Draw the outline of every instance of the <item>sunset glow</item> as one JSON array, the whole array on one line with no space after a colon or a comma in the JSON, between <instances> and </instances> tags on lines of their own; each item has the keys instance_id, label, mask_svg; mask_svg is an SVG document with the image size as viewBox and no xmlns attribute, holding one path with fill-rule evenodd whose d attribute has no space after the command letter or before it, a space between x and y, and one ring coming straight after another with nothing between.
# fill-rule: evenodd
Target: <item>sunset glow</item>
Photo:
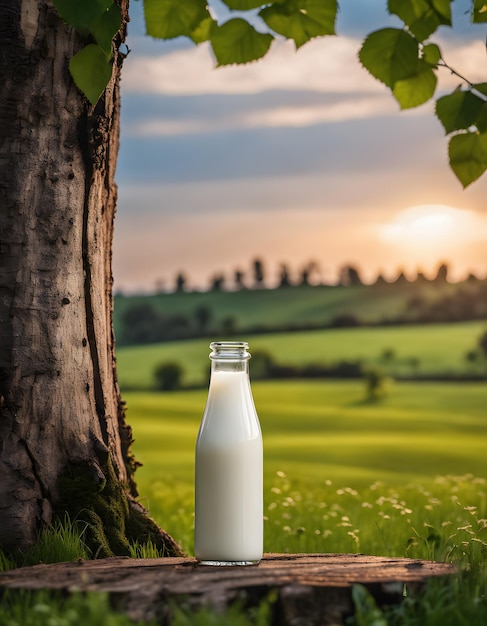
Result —
<instances>
[{"instance_id":1,"label":"sunset glow","mask_svg":"<svg viewBox=\"0 0 487 626\"><path fill-rule=\"evenodd\" d=\"M406 209L397 214L393 220L382 228L382 238L405 246L430 245L443 245L454 240L457 234L458 228L468 232L472 217L468 212L442 205L424 205Z\"/></svg>"},{"instance_id":2,"label":"sunset glow","mask_svg":"<svg viewBox=\"0 0 487 626\"><path fill-rule=\"evenodd\" d=\"M393 246L397 257L403 260L405 253L410 261L420 266L429 266L442 260L446 260L454 264L459 255L463 256L468 248L477 246L480 240L487 231L487 218L481 214L445 205L420 205L405 209L397 213L392 220L379 228L379 236L383 243Z\"/></svg>"},{"instance_id":3,"label":"sunset glow","mask_svg":"<svg viewBox=\"0 0 487 626\"><path fill-rule=\"evenodd\" d=\"M466 211L441 204L427 204L409 208L397 214L394 219L383 227L381 233L383 239L402 246L431 246L439 248L458 243L461 237L463 243L477 239L479 222L483 222L481 226L486 227L486 220L470 211Z\"/></svg>"}]
</instances>

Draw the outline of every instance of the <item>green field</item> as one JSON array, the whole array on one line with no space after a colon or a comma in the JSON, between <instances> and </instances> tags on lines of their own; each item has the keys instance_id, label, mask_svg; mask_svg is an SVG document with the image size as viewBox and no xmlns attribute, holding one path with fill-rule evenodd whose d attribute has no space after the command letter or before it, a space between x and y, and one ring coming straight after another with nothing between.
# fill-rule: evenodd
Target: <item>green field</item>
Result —
<instances>
[{"instance_id":1,"label":"green field","mask_svg":"<svg viewBox=\"0 0 487 626\"><path fill-rule=\"evenodd\" d=\"M215 322L229 316L234 316L238 327L245 329L256 325L265 327L288 323L293 320L303 323L328 322L337 314L355 312L364 320L373 321L399 314L406 305L409 298L418 291L411 285L405 285L403 289L389 285L375 287L361 286L344 288L323 286L319 287L302 287L290 289L243 290L235 292L221 291L179 293L163 294L148 296L117 297L115 301L115 313L114 320L116 329L120 328L122 315L127 308L141 302L153 304L157 309L168 315L178 313L192 314L198 306L206 306L212 311ZM452 289L448 284L439 288L438 293Z\"/></svg>"},{"instance_id":2,"label":"green field","mask_svg":"<svg viewBox=\"0 0 487 626\"><path fill-rule=\"evenodd\" d=\"M321 500L329 489L334 495L337 489L366 490L379 481L393 488L406 489L410 483L431 487L436 476L487 476L486 438L487 432L487 386L483 384L396 383L387 398L377 404L364 401L364 385L359 381L347 381L254 382L253 392L263 431L265 454L266 506L275 498L273 488L278 475L285 477L292 489L312 494L309 498ZM206 390L172 393L126 393L129 421L134 428L136 457L145 465L137 471L137 480L142 501L148 505L153 515L188 546L192 544L188 517L192 510L193 458L195 440L206 398ZM276 540L282 549L282 540L271 535L266 550L278 549L272 542ZM167 500L171 500L169 525L166 513Z\"/></svg>"},{"instance_id":3,"label":"green field","mask_svg":"<svg viewBox=\"0 0 487 626\"><path fill-rule=\"evenodd\" d=\"M340 316L352 316L362 324L382 324L392 320L416 322L422 319L444 321L487 317L486 300L487 281L465 281L460 283L431 282L421 280L413 282L387 283L373 285L335 286L305 286L276 289L166 293L151 295L115 296L114 327L120 345L131 343L124 320L125 314L135 307L153 310L167 318L175 315L184 316L195 337L202 334L196 319L198 309L205 308L209 316L205 326L205 334L219 333L225 321L231 320L232 327L238 332L251 333L252 329L267 330L287 330L292 328L323 327L334 325ZM129 323L130 329L141 318L136 316ZM423 317L432 311L434 307L433 317ZM139 316L145 315L139 311Z\"/></svg>"},{"instance_id":4,"label":"green field","mask_svg":"<svg viewBox=\"0 0 487 626\"><path fill-rule=\"evenodd\" d=\"M303 364L314 363L334 363L344 360L361 360L368 364L378 363L392 374L409 375L441 375L481 370L469 370L464 355L475 347L480 336L487 328L487 322L477 321L445 324L339 329L247 336L242 338L249 341L250 350L268 350L279 363ZM177 361L183 365L185 372L183 384L196 385L206 384L208 367L209 339L199 339L139 346L117 348L117 371L122 389L148 390L154 387L153 374L156 365L165 361ZM394 358L386 363L383 359L384 350L394 349ZM413 365L412 359L418 359Z\"/></svg>"}]
</instances>

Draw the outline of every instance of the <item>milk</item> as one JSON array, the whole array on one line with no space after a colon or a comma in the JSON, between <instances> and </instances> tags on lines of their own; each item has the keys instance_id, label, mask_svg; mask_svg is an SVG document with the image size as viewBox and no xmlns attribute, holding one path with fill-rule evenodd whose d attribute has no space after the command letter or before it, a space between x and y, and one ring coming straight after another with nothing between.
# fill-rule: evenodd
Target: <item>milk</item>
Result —
<instances>
[{"instance_id":1,"label":"milk","mask_svg":"<svg viewBox=\"0 0 487 626\"><path fill-rule=\"evenodd\" d=\"M246 361L238 363L213 363L208 399L196 443L195 478L195 557L204 563L218 565L255 563L261 559L263 547L263 492L262 485L263 463L262 435L251 392Z\"/></svg>"}]
</instances>

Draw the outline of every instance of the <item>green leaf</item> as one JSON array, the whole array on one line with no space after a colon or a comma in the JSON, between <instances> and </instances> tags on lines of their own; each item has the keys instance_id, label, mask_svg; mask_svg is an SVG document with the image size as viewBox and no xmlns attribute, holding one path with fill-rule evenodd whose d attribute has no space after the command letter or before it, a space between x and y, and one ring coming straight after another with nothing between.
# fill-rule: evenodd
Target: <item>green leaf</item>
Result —
<instances>
[{"instance_id":1,"label":"green leaf","mask_svg":"<svg viewBox=\"0 0 487 626\"><path fill-rule=\"evenodd\" d=\"M456 91L438 99L436 105L436 114L445 129L446 135L456 130L467 129L474 125L481 110L485 102L470 91Z\"/></svg>"},{"instance_id":2,"label":"green leaf","mask_svg":"<svg viewBox=\"0 0 487 626\"><path fill-rule=\"evenodd\" d=\"M486 96L487 96L487 83L478 83L472 85L472 88Z\"/></svg>"},{"instance_id":3,"label":"green leaf","mask_svg":"<svg viewBox=\"0 0 487 626\"><path fill-rule=\"evenodd\" d=\"M203 20L209 17L206 0L144 0L144 10L147 34L154 37L164 39L169 39L181 36L186 36L190 37L193 32Z\"/></svg>"},{"instance_id":4,"label":"green leaf","mask_svg":"<svg viewBox=\"0 0 487 626\"><path fill-rule=\"evenodd\" d=\"M244 64L258 59L264 56L268 51L273 40L272 35L268 34L259 33L248 23L244 19L237 18L228 21L221 26L214 23L211 28L211 36L210 38L213 50L219 66L231 64Z\"/></svg>"},{"instance_id":5,"label":"green leaf","mask_svg":"<svg viewBox=\"0 0 487 626\"><path fill-rule=\"evenodd\" d=\"M122 16L120 8L116 4L112 3L111 7L100 16L94 20L90 28L91 33L94 37L98 44L105 52L109 57L112 53L112 42L114 37L121 27L122 21Z\"/></svg>"},{"instance_id":6,"label":"green leaf","mask_svg":"<svg viewBox=\"0 0 487 626\"><path fill-rule=\"evenodd\" d=\"M109 9L109 7L113 4L112 0L53 0L54 5L62 19L68 24L76 29L81 35L89 35L91 25L96 18L100 16Z\"/></svg>"},{"instance_id":7,"label":"green leaf","mask_svg":"<svg viewBox=\"0 0 487 626\"><path fill-rule=\"evenodd\" d=\"M374 32L367 36L359 53L360 62L372 75L392 89L397 81L404 80L410 77L414 77L418 72L418 43L413 37L401 29L385 28Z\"/></svg>"},{"instance_id":8,"label":"green leaf","mask_svg":"<svg viewBox=\"0 0 487 626\"><path fill-rule=\"evenodd\" d=\"M93 106L102 94L111 78L112 72L112 66L102 48L96 44L90 44L85 47L72 58L69 65L70 72L78 88L83 92Z\"/></svg>"},{"instance_id":9,"label":"green leaf","mask_svg":"<svg viewBox=\"0 0 487 626\"><path fill-rule=\"evenodd\" d=\"M439 19L445 20L440 22L445 25L452 25L452 21L451 4L454 0L428 0L437 13L439 18Z\"/></svg>"},{"instance_id":10,"label":"green leaf","mask_svg":"<svg viewBox=\"0 0 487 626\"><path fill-rule=\"evenodd\" d=\"M262 0L222 0L227 7L233 10L245 11L257 8L260 8L263 4L267 4Z\"/></svg>"},{"instance_id":11,"label":"green leaf","mask_svg":"<svg viewBox=\"0 0 487 626\"><path fill-rule=\"evenodd\" d=\"M437 78L430 64L424 59L418 57L419 51L419 45L415 38L403 30L392 28L386 28L370 34L365 40L359 54L359 59L366 69L375 77L390 87L402 109L415 107L429 100L434 94L437 82ZM439 52L439 48L426 46L426 53L434 58Z\"/></svg>"},{"instance_id":12,"label":"green leaf","mask_svg":"<svg viewBox=\"0 0 487 626\"><path fill-rule=\"evenodd\" d=\"M452 24L451 3L455 0L430 0L431 4L436 11L439 17L445 20L441 24L450 25Z\"/></svg>"},{"instance_id":13,"label":"green leaf","mask_svg":"<svg viewBox=\"0 0 487 626\"><path fill-rule=\"evenodd\" d=\"M423 60L431 66L436 67L442 57L440 48L435 44L428 44L423 47Z\"/></svg>"},{"instance_id":14,"label":"green leaf","mask_svg":"<svg viewBox=\"0 0 487 626\"><path fill-rule=\"evenodd\" d=\"M487 132L487 103L485 102L484 102L475 122L475 125L480 133L484 133Z\"/></svg>"},{"instance_id":15,"label":"green leaf","mask_svg":"<svg viewBox=\"0 0 487 626\"><path fill-rule=\"evenodd\" d=\"M458 134L452 137L449 143L449 153L450 165L455 174L460 181L464 188L479 178L484 173L487 168L487 133L477 133L467 132Z\"/></svg>"},{"instance_id":16,"label":"green leaf","mask_svg":"<svg viewBox=\"0 0 487 626\"><path fill-rule=\"evenodd\" d=\"M401 109L413 108L424 103L433 97L436 88L437 80L437 76L430 66L420 60L418 64L418 70L415 75L403 80L396 81L392 90L395 97L400 105Z\"/></svg>"},{"instance_id":17,"label":"green leaf","mask_svg":"<svg viewBox=\"0 0 487 626\"><path fill-rule=\"evenodd\" d=\"M487 22L487 2L484 0L475 0L473 10L473 23L483 23Z\"/></svg>"},{"instance_id":18,"label":"green leaf","mask_svg":"<svg viewBox=\"0 0 487 626\"><path fill-rule=\"evenodd\" d=\"M335 34L335 23L337 11L337 0L287 0L286 2L278 3L263 9L259 14L268 26L274 31L289 39L293 39L297 48L303 45L314 37Z\"/></svg>"},{"instance_id":19,"label":"green leaf","mask_svg":"<svg viewBox=\"0 0 487 626\"><path fill-rule=\"evenodd\" d=\"M475 125L481 133L487 132L487 103L484 99L483 102L482 107L479 113L475 122ZM477 92L487 97L487 83L472 84L473 93Z\"/></svg>"},{"instance_id":20,"label":"green leaf","mask_svg":"<svg viewBox=\"0 0 487 626\"><path fill-rule=\"evenodd\" d=\"M197 27L191 33L190 37L195 44L199 44L210 39L210 34L212 25L214 21L211 17L207 17L199 23Z\"/></svg>"},{"instance_id":21,"label":"green leaf","mask_svg":"<svg viewBox=\"0 0 487 626\"><path fill-rule=\"evenodd\" d=\"M388 0L388 7L390 12L400 17L408 27L411 32L419 41L423 41L441 25L451 25L451 13L450 0L409 0L406 2L403 0Z\"/></svg>"}]
</instances>

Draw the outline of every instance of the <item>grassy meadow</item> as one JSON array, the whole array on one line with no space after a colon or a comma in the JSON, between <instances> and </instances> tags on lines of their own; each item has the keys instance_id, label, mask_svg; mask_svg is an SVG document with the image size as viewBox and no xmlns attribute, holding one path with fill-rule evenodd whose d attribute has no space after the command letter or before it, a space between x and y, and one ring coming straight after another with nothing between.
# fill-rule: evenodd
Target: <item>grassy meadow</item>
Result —
<instances>
[{"instance_id":1,"label":"grassy meadow","mask_svg":"<svg viewBox=\"0 0 487 626\"><path fill-rule=\"evenodd\" d=\"M351 285L344 287L327 285L294 287L290 288L225 291L212 290L204 292L193 291L147 295L115 296L114 327L120 344L126 343L124 317L131 308L141 305L147 306L168 317L175 315L184 315L189 321L193 320L198 309L205 308L210 314L205 328L212 333L220 332L223 320L232 319L232 326L240 332L248 334L255 328L272 330L289 328L297 324L301 327L308 325L323 327L329 325L340 316L351 315L359 319L362 324L377 324L400 318L406 321L418 321L430 304L438 303L444 314L448 308L451 314L468 301L466 309L474 317L485 316L486 281L465 281L461 283L435 282L418 280L368 285ZM437 322L443 319L459 319L441 316L432 318ZM456 303L450 311L452 301Z\"/></svg>"},{"instance_id":2,"label":"grassy meadow","mask_svg":"<svg viewBox=\"0 0 487 626\"><path fill-rule=\"evenodd\" d=\"M295 380L291 381L256 381L252 386L264 437L264 551L269 552L312 552L357 553L451 561L459 565L459 575L451 579L430 582L423 596L408 596L401 605L378 610L369 598L356 605L356 616L347 623L356 626L466 626L487 622L487 460L486 449L487 419L487 384L479 383L394 382L387 396L376 402L368 401L364 381ZM193 552L193 497L194 445L206 397L206 388L174 392L128 391L124 393L135 438L134 452L143 465L136 474L141 498L155 519L171 533L189 555ZM216 624L211 616L201 624Z\"/></svg>"},{"instance_id":3,"label":"grassy meadow","mask_svg":"<svg viewBox=\"0 0 487 626\"><path fill-rule=\"evenodd\" d=\"M343 288L328 286L305 286L293 289L266 289L231 291L217 291L156 294L151 296L116 296L114 322L116 330L122 326L121 319L127 309L137 303L151 303L157 309L166 314L187 313L195 311L199 306L208 306L213 313L215 321L230 316L234 317L238 328L246 329L253 326L270 327L280 324L286 324L293 319L305 323L311 323L331 320L334 316L359 309L364 320L369 322L376 321L388 315L399 314L406 306L408 298L418 290L412 285L405 285L403 290L387 285L372 287L366 285ZM440 292L452 290L448 284L439 287Z\"/></svg>"},{"instance_id":4,"label":"grassy meadow","mask_svg":"<svg viewBox=\"0 0 487 626\"><path fill-rule=\"evenodd\" d=\"M487 476L487 460L485 438L487 431L487 386L479 383L447 385L439 383L395 383L382 401L372 403L366 400L363 381L291 381L265 382L253 383L253 392L263 431L265 454L265 497L267 510L275 499L276 483L285 479L287 489L307 493L308 502L336 501L338 491L367 493L373 485L382 485L384 490L433 489L438 476L449 476L469 484L472 480L457 478L468 475L482 479ZM129 392L124 394L128 407L128 418L133 427L135 438L134 453L144 466L138 470L137 478L141 499L161 523L181 541L187 550L192 551L192 517L194 444L206 398L206 389L169 393ZM266 551L293 549L280 527L269 530L266 537ZM334 551L332 543L323 543L318 536L312 538L309 549L319 551ZM301 519L307 517L296 500L291 511Z\"/></svg>"},{"instance_id":5,"label":"grassy meadow","mask_svg":"<svg viewBox=\"0 0 487 626\"><path fill-rule=\"evenodd\" d=\"M252 388L263 431L265 451L265 495L267 508L272 505L275 481L284 476L289 489L307 493L308 501L337 501L337 491L348 489L366 494L372 485L382 484L384 490L429 489L439 476L448 476L465 485L473 481L460 477L470 476L483 480L487 475L486 437L487 433L487 384L470 382L457 383L397 381L390 383L385 397L375 403L368 400L363 380L287 380L283 381L253 381ZM136 474L141 498L158 520L181 541L186 550L192 551L192 521L194 445L207 394L209 340L200 339L142 346L118 348L118 373L135 438L134 453L143 464ZM472 371L465 358L486 328L486 322L464 322L446 324L339 329L247 336L251 351L267 351L282 363L299 364L361 360L365 364L379 364L392 375L445 375ZM164 360L182 363L185 372L183 384L196 388L167 393L154 392L153 369ZM267 524L266 551L297 549L289 537ZM335 550L334 545L324 545L317 534L308 546L311 551ZM296 500L292 515L306 518ZM372 543L367 549L380 552L380 545Z\"/></svg>"},{"instance_id":6,"label":"grassy meadow","mask_svg":"<svg viewBox=\"0 0 487 626\"><path fill-rule=\"evenodd\" d=\"M465 353L475 348L479 337L487 328L487 321L472 321L454 323L319 330L288 333L276 333L242 337L249 342L250 350L268 351L280 363L302 365L312 363L335 363L346 360L359 360L368 365L378 364L393 375L443 375L487 371L485 364L474 366L467 363ZM117 370L121 388L128 390L148 390L154 387L154 369L160 362L173 361L181 363L184 369L183 385L205 385L207 381L209 345L208 338L137 346L126 346L117 348ZM393 357L385 360L385 352L393 350Z\"/></svg>"}]
</instances>

